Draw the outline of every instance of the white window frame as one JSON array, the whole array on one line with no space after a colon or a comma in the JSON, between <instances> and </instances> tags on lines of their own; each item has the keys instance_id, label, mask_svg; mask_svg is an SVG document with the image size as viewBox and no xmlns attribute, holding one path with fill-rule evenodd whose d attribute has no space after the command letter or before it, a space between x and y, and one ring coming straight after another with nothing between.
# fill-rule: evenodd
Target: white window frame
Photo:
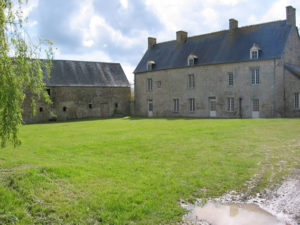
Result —
<instances>
[{"instance_id":1,"label":"white window frame","mask_svg":"<svg viewBox=\"0 0 300 225\"><path fill-rule=\"evenodd\" d=\"M227 111L230 112L234 112L234 98L232 97L228 97L227 100Z\"/></svg>"},{"instance_id":2,"label":"white window frame","mask_svg":"<svg viewBox=\"0 0 300 225\"><path fill-rule=\"evenodd\" d=\"M195 98L189 98L189 110L190 112L194 112L195 110Z\"/></svg>"},{"instance_id":3,"label":"white window frame","mask_svg":"<svg viewBox=\"0 0 300 225\"><path fill-rule=\"evenodd\" d=\"M178 98L174 98L173 101L173 111L174 113L178 113L179 111L179 99Z\"/></svg>"},{"instance_id":4,"label":"white window frame","mask_svg":"<svg viewBox=\"0 0 300 225\"><path fill-rule=\"evenodd\" d=\"M152 85L153 83L152 78L147 78L147 91L152 91L153 86Z\"/></svg>"},{"instance_id":5,"label":"white window frame","mask_svg":"<svg viewBox=\"0 0 300 225\"><path fill-rule=\"evenodd\" d=\"M147 69L146 67L147 71L152 71L155 64L155 62L151 60L147 62Z\"/></svg>"},{"instance_id":6,"label":"white window frame","mask_svg":"<svg viewBox=\"0 0 300 225\"><path fill-rule=\"evenodd\" d=\"M259 51L258 50L255 50L251 51L251 59L258 59Z\"/></svg>"},{"instance_id":7,"label":"white window frame","mask_svg":"<svg viewBox=\"0 0 300 225\"><path fill-rule=\"evenodd\" d=\"M231 72L229 73L228 74L228 84L229 86L233 86L234 84L234 80L233 73Z\"/></svg>"},{"instance_id":8,"label":"white window frame","mask_svg":"<svg viewBox=\"0 0 300 225\"><path fill-rule=\"evenodd\" d=\"M252 85L259 84L260 82L260 73L259 68L255 68L251 69L251 83Z\"/></svg>"},{"instance_id":9,"label":"white window frame","mask_svg":"<svg viewBox=\"0 0 300 225\"><path fill-rule=\"evenodd\" d=\"M188 77L188 88L193 89L191 88L195 88L195 75L193 74L189 74Z\"/></svg>"},{"instance_id":10,"label":"white window frame","mask_svg":"<svg viewBox=\"0 0 300 225\"><path fill-rule=\"evenodd\" d=\"M193 54L190 54L187 59L187 65L190 66L194 66L196 64L197 56Z\"/></svg>"},{"instance_id":11,"label":"white window frame","mask_svg":"<svg viewBox=\"0 0 300 225\"><path fill-rule=\"evenodd\" d=\"M258 45L254 43L250 50L250 59L259 59L260 50L261 50L259 46Z\"/></svg>"},{"instance_id":12,"label":"white window frame","mask_svg":"<svg viewBox=\"0 0 300 225\"><path fill-rule=\"evenodd\" d=\"M294 108L298 110L300 109L300 93L295 93L294 98Z\"/></svg>"}]
</instances>

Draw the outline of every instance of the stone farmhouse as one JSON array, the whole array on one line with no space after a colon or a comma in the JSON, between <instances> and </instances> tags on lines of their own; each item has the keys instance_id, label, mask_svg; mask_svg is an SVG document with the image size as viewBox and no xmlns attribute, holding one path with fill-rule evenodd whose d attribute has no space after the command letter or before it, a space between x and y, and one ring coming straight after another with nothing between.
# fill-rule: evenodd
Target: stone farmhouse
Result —
<instances>
[{"instance_id":1,"label":"stone farmhouse","mask_svg":"<svg viewBox=\"0 0 300 225\"><path fill-rule=\"evenodd\" d=\"M213 33L190 37L183 31L177 31L175 40L156 44L156 38L148 37L148 49L142 58L134 72L135 76L135 114L142 116L167 117L205 117L238 118L277 117L300 117L300 42L298 28L296 27L295 8L289 5L286 9L286 20L278 21L243 27L238 27L238 21L234 19L229 19L229 29Z\"/></svg>"},{"instance_id":2,"label":"stone farmhouse","mask_svg":"<svg viewBox=\"0 0 300 225\"><path fill-rule=\"evenodd\" d=\"M24 122L28 123L45 122L51 120L68 120L84 118L90 118L109 117L115 114L128 115L130 102L130 86L125 74L120 64L116 63L89 62L61 60L53 60L53 67L51 73L51 77L45 79L47 90L53 104L49 105L43 102L38 102L35 116L32 115L32 111L30 105L30 98L25 98L23 106L23 118Z\"/></svg>"}]
</instances>

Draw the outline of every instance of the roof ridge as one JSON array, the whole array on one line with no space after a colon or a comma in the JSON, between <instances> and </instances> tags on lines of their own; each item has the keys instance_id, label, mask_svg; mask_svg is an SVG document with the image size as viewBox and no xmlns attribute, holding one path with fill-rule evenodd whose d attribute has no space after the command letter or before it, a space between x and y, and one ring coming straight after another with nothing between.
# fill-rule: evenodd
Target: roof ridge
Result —
<instances>
[{"instance_id":1,"label":"roof ridge","mask_svg":"<svg viewBox=\"0 0 300 225\"><path fill-rule=\"evenodd\" d=\"M203 37L210 36L227 32L229 32L229 29L225 29L225 30L216 31L208 33L202 34L191 36L187 38L188 40L191 39L195 39ZM275 20L277 21L264 22L264 23L249 25L241 27L236 28L239 30L240 30L252 28L260 26L269 24L283 22L287 20ZM166 41L157 43L156 45L164 44L174 42L177 40L173 39L175 40Z\"/></svg>"},{"instance_id":2,"label":"roof ridge","mask_svg":"<svg viewBox=\"0 0 300 225\"><path fill-rule=\"evenodd\" d=\"M108 62L94 61L77 60L62 59L54 59L51 61L61 61L76 62L80 62L91 63L95 63L110 64L121 64L118 62Z\"/></svg>"}]
</instances>

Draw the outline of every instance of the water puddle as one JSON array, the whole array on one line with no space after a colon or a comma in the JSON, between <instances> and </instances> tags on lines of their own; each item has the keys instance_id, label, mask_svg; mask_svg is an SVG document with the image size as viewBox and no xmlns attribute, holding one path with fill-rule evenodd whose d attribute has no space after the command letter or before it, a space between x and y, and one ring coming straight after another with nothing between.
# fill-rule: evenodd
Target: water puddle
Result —
<instances>
[{"instance_id":1,"label":"water puddle","mask_svg":"<svg viewBox=\"0 0 300 225\"><path fill-rule=\"evenodd\" d=\"M188 216L189 218L190 224L201 224L206 225L210 224L215 225L254 225L252 224L259 225L288 225L288 224L280 220L268 212L262 209L256 204L224 204L209 202L203 206L196 207L190 212Z\"/></svg>"},{"instance_id":2,"label":"water puddle","mask_svg":"<svg viewBox=\"0 0 300 225\"><path fill-rule=\"evenodd\" d=\"M188 225L300 225L300 170L296 170L294 174L275 189L266 189L263 193L259 193L255 196L249 196L233 191L227 193L219 198L211 199L210 198L205 205L200 198L194 204L186 203L181 199L181 206L186 209L188 213L183 216L183 224Z\"/></svg>"}]
</instances>

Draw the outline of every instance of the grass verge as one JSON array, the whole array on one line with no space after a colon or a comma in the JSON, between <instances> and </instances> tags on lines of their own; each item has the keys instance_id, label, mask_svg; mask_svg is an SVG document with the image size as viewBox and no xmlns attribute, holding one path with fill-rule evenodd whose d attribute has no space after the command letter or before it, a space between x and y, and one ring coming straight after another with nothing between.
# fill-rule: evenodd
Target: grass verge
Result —
<instances>
[{"instance_id":1,"label":"grass verge","mask_svg":"<svg viewBox=\"0 0 300 225\"><path fill-rule=\"evenodd\" d=\"M217 120L195 119L147 119L126 117L113 119L30 125L23 126L21 130L22 145L15 149L10 146L0 150L0 223L34 224L60 224L64 223L79 224L173 224L180 221L184 212L178 203L180 199L187 199L192 201L196 198L217 197L229 190L247 191L245 183L256 174L260 174L255 191L259 191L267 185L277 182L293 168L299 166L300 154L300 119Z\"/></svg>"}]
</instances>

